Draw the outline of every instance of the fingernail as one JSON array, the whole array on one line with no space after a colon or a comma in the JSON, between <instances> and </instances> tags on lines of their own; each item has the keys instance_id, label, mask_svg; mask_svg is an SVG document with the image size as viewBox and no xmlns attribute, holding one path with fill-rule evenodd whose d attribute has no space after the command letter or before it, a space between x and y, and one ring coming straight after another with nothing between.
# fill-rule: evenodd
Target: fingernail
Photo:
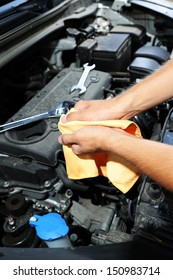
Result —
<instances>
[{"instance_id":1,"label":"fingernail","mask_svg":"<svg viewBox=\"0 0 173 280\"><path fill-rule=\"evenodd\" d=\"M62 122L66 122L66 115L62 116L61 120Z\"/></svg>"},{"instance_id":2,"label":"fingernail","mask_svg":"<svg viewBox=\"0 0 173 280\"><path fill-rule=\"evenodd\" d=\"M62 139L60 135L58 138L58 141L61 145L62 143Z\"/></svg>"}]
</instances>

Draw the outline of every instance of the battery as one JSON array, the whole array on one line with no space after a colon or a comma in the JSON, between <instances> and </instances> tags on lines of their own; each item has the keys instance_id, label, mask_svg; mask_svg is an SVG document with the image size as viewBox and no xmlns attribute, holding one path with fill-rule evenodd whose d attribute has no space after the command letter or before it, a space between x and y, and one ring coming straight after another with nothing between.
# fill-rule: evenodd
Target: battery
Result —
<instances>
[{"instance_id":1,"label":"battery","mask_svg":"<svg viewBox=\"0 0 173 280\"><path fill-rule=\"evenodd\" d=\"M118 24L112 28L110 32L112 33L123 34L129 34L131 37L131 46L132 54L139 48L147 43L148 40L149 42L149 37L147 36L145 27L140 25L134 25L136 24L131 25L125 24Z\"/></svg>"},{"instance_id":2,"label":"battery","mask_svg":"<svg viewBox=\"0 0 173 280\"><path fill-rule=\"evenodd\" d=\"M131 38L129 34L120 34L108 33L110 34L95 37L94 39L88 39L81 44L78 48L78 56L79 60L82 64L87 62L96 64L96 69L107 72L122 72L126 71L131 61Z\"/></svg>"}]
</instances>

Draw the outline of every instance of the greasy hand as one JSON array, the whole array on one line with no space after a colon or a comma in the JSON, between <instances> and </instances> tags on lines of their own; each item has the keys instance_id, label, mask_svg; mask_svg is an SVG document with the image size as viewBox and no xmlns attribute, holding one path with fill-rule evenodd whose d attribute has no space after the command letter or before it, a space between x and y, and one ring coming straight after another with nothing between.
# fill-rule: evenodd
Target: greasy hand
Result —
<instances>
[{"instance_id":1,"label":"greasy hand","mask_svg":"<svg viewBox=\"0 0 173 280\"><path fill-rule=\"evenodd\" d=\"M124 134L129 134L120 129L98 126L88 126L80 129L76 131L71 134L64 134L60 136L58 140L59 140L60 144L62 144L71 147L73 151L76 155L86 154L100 152L107 152L111 151L111 146L115 144L116 138L122 137L120 136Z\"/></svg>"}]
</instances>

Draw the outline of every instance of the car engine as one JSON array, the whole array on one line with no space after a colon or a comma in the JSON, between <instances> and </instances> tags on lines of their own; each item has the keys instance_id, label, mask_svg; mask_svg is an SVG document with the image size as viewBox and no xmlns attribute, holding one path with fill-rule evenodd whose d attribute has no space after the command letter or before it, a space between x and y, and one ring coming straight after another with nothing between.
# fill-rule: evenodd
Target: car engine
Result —
<instances>
[{"instance_id":1,"label":"car engine","mask_svg":"<svg viewBox=\"0 0 173 280\"><path fill-rule=\"evenodd\" d=\"M60 133L57 126L59 119L55 117L31 123L0 133L0 247L23 248L34 248L61 247L56 242L51 244L38 236L35 228L30 223L34 216L41 217L54 213L61 215L68 227L68 243L63 243L62 247L100 246L107 244L130 242L143 238L172 250L173 244L173 194L143 174L128 193L124 194L111 184L108 179L100 176L93 178L78 180L68 179L62 147L57 140ZM0 119L1 125L46 112L64 101L78 102L79 100L108 99L115 97L127 88L144 78L157 69L171 57L173 45L166 34L161 36L160 26L153 15L152 19L155 24L155 34L140 22L134 21L128 4L123 7L116 5L116 0L111 6L93 1L88 1L87 7L83 1L71 1L75 2L57 20L56 30L50 33L12 59L1 68L0 93L1 97L0 110ZM173 119L172 106L172 100L167 101L131 119L138 124L144 138L150 139L173 145L172 126ZM86 90L83 94L78 90L71 91L72 87L78 83L82 75L86 62L90 65L95 64L95 68L89 72L85 84Z\"/></svg>"}]
</instances>

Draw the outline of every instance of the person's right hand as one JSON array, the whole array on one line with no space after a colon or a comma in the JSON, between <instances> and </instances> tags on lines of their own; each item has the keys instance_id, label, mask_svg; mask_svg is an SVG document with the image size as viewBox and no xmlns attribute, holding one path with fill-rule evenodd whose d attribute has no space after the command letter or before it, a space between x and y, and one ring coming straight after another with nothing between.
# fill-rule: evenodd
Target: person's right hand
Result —
<instances>
[{"instance_id":1,"label":"person's right hand","mask_svg":"<svg viewBox=\"0 0 173 280\"><path fill-rule=\"evenodd\" d=\"M63 122L76 121L74 120L85 121L89 121L106 120L123 119L123 115L124 113L123 108L123 104L119 103L117 98L113 98L115 99L105 100L94 100L80 101L73 107L76 111L68 113L62 120Z\"/></svg>"}]
</instances>

